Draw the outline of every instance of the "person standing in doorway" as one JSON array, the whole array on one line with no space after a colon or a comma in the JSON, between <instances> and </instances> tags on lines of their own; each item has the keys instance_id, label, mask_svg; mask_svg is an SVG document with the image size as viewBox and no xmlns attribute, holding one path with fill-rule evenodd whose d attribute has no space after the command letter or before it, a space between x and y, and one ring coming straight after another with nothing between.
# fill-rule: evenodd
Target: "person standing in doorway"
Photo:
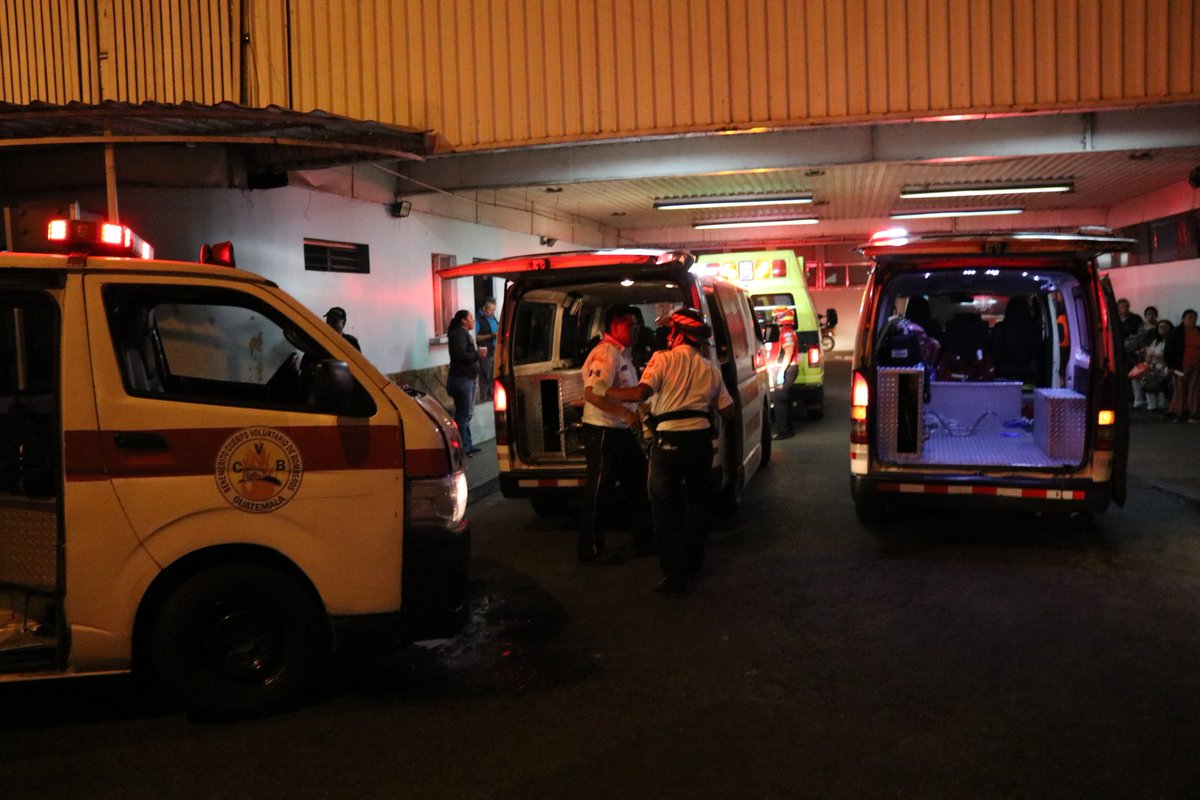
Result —
<instances>
[{"instance_id":1,"label":"person standing in doorway","mask_svg":"<svg viewBox=\"0 0 1200 800\"><path fill-rule=\"evenodd\" d=\"M479 376L480 384L479 398L483 401L491 400L493 392L494 366L495 349L498 330L498 321L495 315L497 305L495 298L487 297L478 312L475 325L475 340L477 345L485 355L481 355Z\"/></svg>"},{"instance_id":2,"label":"person standing in doorway","mask_svg":"<svg viewBox=\"0 0 1200 800\"><path fill-rule=\"evenodd\" d=\"M481 352L486 353L486 348L477 348L471 334L474 327L474 318L470 312L464 309L456 312L447 330L450 362L446 388L454 403L454 417L468 457L481 451L473 445L470 424L473 413Z\"/></svg>"},{"instance_id":3,"label":"person standing in doorway","mask_svg":"<svg viewBox=\"0 0 1200 800\"><path fill-rule=\"evenodd\" d=\"M340 334L358 351L362 351L359 341L356 337L344 331L347 320L347 312L341 307L335 307L329 309L325 315L325 320L327 324Z\"/></svg>"},{"instance_id":4,"label":"person standing in doorway","mask_svg":"<svg viewBox=\"0 0 1200 800\"><path fill-rule=\"evenodd\" d=\"M714 412L731 413L734 404L716 365L704 354L712 331L698 310L683 306L661 323L669 326L668 350L655 352L636 387L622 388L595 387L597 393L622 402L650 400L651 417L655 420L655 436L651 451L648 488L663 578L657 589L670 597L687 597L690 580L695 578L704 562L709 505L713 489L711 480L713 459L712 419Z\"/></svg>"},{"instance_id":5,"label":"person standing in doorway","mask_svg":"<svg viewBox=\"0 0 1200 800\"><path fill-rule=\"evenodd\" d=\"M632 307L618 304L605 312L603 338L589 353L583 367L584 389L583 427L582 431L587 461L587 480L583 496L578 543L578 559L585 564L612 564L621 561L614 555L605 554L605 520L615 506L617 484L628 496L627 506L631 507L637 517L634 521L635 545L639 554L652 552L651 535L644 518L648 502L646 498L646 464L640 440L640 420L634 402L622 402L595 394L594 387L600 384L611 387L634 387L638 381L638 374L628 349L636 338L638 325Z\"/></svg>"}]
</instances>

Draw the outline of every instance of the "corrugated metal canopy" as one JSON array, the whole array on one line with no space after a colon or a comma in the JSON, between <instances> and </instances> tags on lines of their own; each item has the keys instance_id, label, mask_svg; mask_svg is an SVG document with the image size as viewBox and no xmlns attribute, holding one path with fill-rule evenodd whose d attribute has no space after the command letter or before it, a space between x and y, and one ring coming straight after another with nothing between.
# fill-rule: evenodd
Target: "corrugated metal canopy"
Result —
<instances>
[{"instance_id":1,"label":"corrugated metal canopy","mask_svg":"<svg viewBox=\"0 0 1200 800\"><path fill-rule=\"evenodd\" d=\"M172 144L233 146L241 150L248 164L258 171L281 171L318 168L356 162L387 159L420 160L432 148L429 132L348 118L320 111L298 112L274 106L251 108L227 102L209 106L195 103L168 104L149 102L137 104L108 101L95 105L73 102L62 106L39 102L23 105L0 103L0 151L86 144L145 145Z\"/></svg>"},{"instance_id":2,"label":"corrugated metal canopy","mask_svg":"<svg viewBox=\"0 0 1200 800\"><path fill-rule=\"evenodd\" d=\"M412 197L433 189L442 194L418 200L418 208L453 211L445 195L508 209L522 209L563 224L563 229L542 228L559 239L571 235L571 228L611 231L613 243L704 250L820 242L862 242L874 231L893 226L891 214L1020 208L1020 215L905 220L899 224L911 230L1070 229L1083 225L1127 224L1128 214L1112 213L1121 205L1185 183L1200 167L1200 104L1192 103L1147 108L961 119L952 118L813 127L748 134L653 138L481 153L435 154L423 162L401 165L401 187ZM1069 183L1070 192L917 199L900 197L906 187L1032 184L1047 182ZM728 197L780 197L811 196L812 203L762 207L659 210L655 203ZM767 222L788 217L816 217L817 224L697 231L695 224L731 221Z\"/></svg>"}]
</instances>

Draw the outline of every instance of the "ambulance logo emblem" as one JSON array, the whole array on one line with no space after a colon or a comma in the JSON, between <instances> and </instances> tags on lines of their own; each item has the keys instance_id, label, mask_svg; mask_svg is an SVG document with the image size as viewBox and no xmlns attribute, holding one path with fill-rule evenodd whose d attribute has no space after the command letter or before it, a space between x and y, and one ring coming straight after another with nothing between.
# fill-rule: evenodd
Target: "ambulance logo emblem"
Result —
<instances>
[{"instance_id":1,"label":"ambulance logo emblem","mask_svg":"<svg viewBox=\"0 0 1200 800\"><path fill-rule=\"evenodd\" d=\"M269 428L248 428L237 432L228 438L219 450L215 467L215 476L218 489L229 503L240 510L252 513L267 513L279 509L294 497L302 483L303 467L300 452L294 442L282 432Z\"/></svg>"}]
</instances>

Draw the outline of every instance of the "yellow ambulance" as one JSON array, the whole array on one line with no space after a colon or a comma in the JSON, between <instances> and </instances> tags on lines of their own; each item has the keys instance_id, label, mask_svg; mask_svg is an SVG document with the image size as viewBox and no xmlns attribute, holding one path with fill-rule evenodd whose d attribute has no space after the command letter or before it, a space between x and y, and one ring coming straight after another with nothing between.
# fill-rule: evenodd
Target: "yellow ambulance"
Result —
<instances>
[{"instance_id":1,"label":"yellow ambulance","mask_svg":"<svg viewBox=\"0 0 1200 800\"><path fill-rule=\"evenodd\" d=\"M795 312L798 350L798 373L789 394L788 413L795 417L802 413L812 420L822 419L824 413L823 400L825 361L822 348L819 319L807 289L803 260L790 250L719 253L696 257L699 272L718 276L742 286L749 291L760 326L768 330L776 310L787 308ZM836 320L836 312L830 309L830 313Z\"/></svg>"},{"instance_id":2,"label":"yellow ambulance","mask_svg":"<svg viewBox=\"0 0 1200 800\"><path fill-rule=\"evenodd\" d=\"M292 703L318 680L331 655L353 643L449 637L466 621L468 537L464 454L454 423L435 400L395 386L333 330L270 281L230 266L152 260L149 247L123 226L75 219L51 221L48 232L69 254L0 253L0 681L139 670L152 674L194 713L246 717Z\"/></svg>"}]
</instances>

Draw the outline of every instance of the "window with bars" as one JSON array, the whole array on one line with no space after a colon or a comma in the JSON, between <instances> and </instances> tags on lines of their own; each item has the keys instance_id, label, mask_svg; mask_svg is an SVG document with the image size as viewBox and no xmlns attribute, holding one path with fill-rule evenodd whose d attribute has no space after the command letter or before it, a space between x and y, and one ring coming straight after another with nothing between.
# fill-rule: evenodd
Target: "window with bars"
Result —
<instances>
[{"instance_id":1,"label":"window with bars","mask_svg":"<svg viewBox=\"0 0 1200 800\"><path fill-rule=\"evenodd\" d=\"M304 243L304 264L307 271L354 273L370 273L369 246L365 244L358 244L305 238Z\"/></svg>"}]
</instances>

